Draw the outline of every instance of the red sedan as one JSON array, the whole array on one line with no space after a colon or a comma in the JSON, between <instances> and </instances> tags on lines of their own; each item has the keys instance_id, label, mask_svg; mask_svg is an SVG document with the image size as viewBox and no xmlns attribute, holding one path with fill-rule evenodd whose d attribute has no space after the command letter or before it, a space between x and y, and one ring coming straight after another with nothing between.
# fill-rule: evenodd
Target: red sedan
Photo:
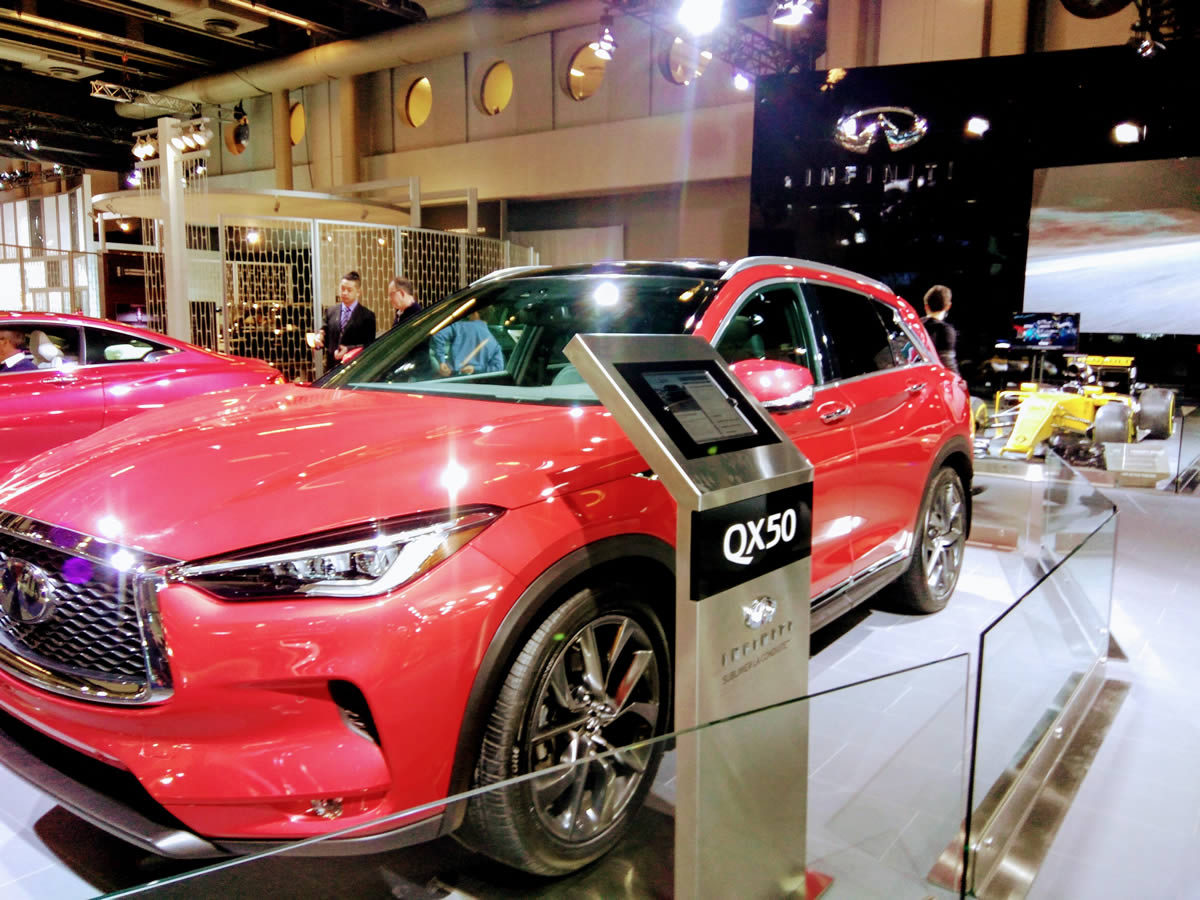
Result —
<instances>
[{"instance_id":1,"label":"red sedan","mask_svg":"<svg viewBox=\"0 0 1200 900\"><path fill-rule=\"evenodd\" d=\"M958 578L970 519L969 403L964 381L941 364L913 308L877 281L805 261L753 258L734 264L624 263L498 272L395 328L313 386L264 387L195 398L131 420L40 459L0 486L0 761L125 839L173 856L237 853L361 824L367 830L308 852L367 852L449 833L510 865L546 875L570 871L600 856L622 836L653 777L672 721L675 503L561 350L575 333L690 333L708 340L815 466L811 544L813 623L819 625L887 586L907 610L932 613L948 603ZM449 794L527 774L531 777L453 806L438 803Z\"/></svg>"},{"instance_id":2,"label":"red sedan","mask_svg":"<svg viewBox=\"0 0 1200 900\"><path fill-rule=\"evenodd\" d=\"M156 409L186 396L231 388L283 382L279 370L261 361L217 353L161 334L115 322L75 315L23 312L0 312L0 331L18 331L36 368L9 370L0 365L0 473L42 451L89 434L145 410Z\"/></svg>"}]
</instances>

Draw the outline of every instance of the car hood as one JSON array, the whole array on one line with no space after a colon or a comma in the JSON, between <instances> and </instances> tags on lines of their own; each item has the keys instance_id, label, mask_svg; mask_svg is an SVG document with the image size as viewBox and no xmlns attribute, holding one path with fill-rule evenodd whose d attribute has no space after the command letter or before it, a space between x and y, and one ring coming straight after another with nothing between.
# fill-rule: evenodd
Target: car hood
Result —
<instances>
[{"instance_id":1,"label":"car hood","mask_svg":"<svg viewBox=\"0 0 1200 900\"><path fill-rule=\"evenodd\" d=\"M199 396L136 417L36 457L0 483L0 508L165 556L186 560L386 517L477 503L513 508L640 471L646 467L607 412L597 405L576 408L471 400L388 391L334 390L282 385Z\"/></svg>"}]
</instances>

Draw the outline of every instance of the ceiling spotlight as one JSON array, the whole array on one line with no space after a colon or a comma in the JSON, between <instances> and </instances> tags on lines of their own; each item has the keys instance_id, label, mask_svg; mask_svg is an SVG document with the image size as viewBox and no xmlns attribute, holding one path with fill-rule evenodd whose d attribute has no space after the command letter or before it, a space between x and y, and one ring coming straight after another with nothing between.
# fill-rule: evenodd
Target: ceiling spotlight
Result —
<instances>
[{"instance_id":1,"label":"ceiling spotlight","mask_svg":"<svg viewBox=\"0 0 1200 900\"><path fill-rule=\"evenodd\" d=\"M198 145L191 131L181 132L180 138L181 137L184 145L187 149L192 150L196 149Z\"/></svg>"},{"instance_id":2,"label":"ceiling spotlight","mask_svg":"<svg viewBox=\"0 0 1200 900\"><path fill-rule=\"evenodd\" d=\"M1145 131L1144 127L1132 122L1123 122L1116 125L1112 130L1112 139L1119 144L1132 144L1141 141L1144 137Z\"/></svg>"},{"instance_id":3,"label":"ceiling spotlight","mask_svg":"<svg viewBox=\"0 0 1200 900\"><path fill-rule=\"evenodd\" d=\"M714 31L720 23L722 14L722 7L721 0L683 0L677 15L677 20L682 27L695 36L707 35Z\"/></svg>"},{"instance_id":4,"label":"ceiling spotlight","mask_svg":"<svg viewBox=\"0 0 1200 900\"><path fill-rule=\"evenodd\" d=\"M248 230L245 235L245 239L249 244L254 245L258 244L261 238L260 233L256 230Z\"/></svg>"},{"instance_id":5,"label":"ceiling spotlight","mask_svg":"<svg viewBox=\"0 0 1200 900\"><path fill-rule=\"evenodd\" d=\"M170 140L171 144L177 149L181 151L185 149L185 143L182 134L173 135Z\"/></svg>"},{"instance_id":6,"label":"ceiling spotlight","mask_svg":"<svg viewBox=\"0 0 1200 900\"><path fill-rule=\"evenodd\" d=\"M967 122L964 130L967 135L973 137L982 137L990 128L990 123L988 119L977 116L972 116Z\"/></svg>"},{"instance_id":7,"label":"ceiling spotlight","mask_svg":"<svg viewBox=\"0 0 1200 900\"><path fill-rule=\"evenodd\" d=\"M617 49L617 44L611 30L613 22L612 15L605 11L600 20L601 36L595 41L591 42L588 46L593 52L596 58L605 61L612 61L614 51Z\"/></svg>"},{"instance_id":8,"label":"ceiling spotlight","mask_svg":"<svg viewBox=\"0 0 1200 900\"><path fill-rule=\"evenodd\" d=\"M781 26L788 27L800 24L806 16L813 12L812 0L778 0L771 15L771 24Z\"/></svg>"},{"instance_id":9,"label":"ceiling spotlight","mask_svg":"<svg viewBox=\"0 0 1200 900\"><path fill-rule=\"evenodd\" d=\"M734 88L739 91L745 91L749 90L751 83L750 79L743 73L739 71L735 73L732 83Z\"/></svg>"},{"instance_id":10,"label":"ceiling spotlight","mask_svg":"<svg viewBox=\"0 0 1200 900\"><path fill-rule=\"evenodd\" d=\"M197 146L202 147L206 147L212 136L212 131L204 124L193 125L192 136Z\"/></svg>"}]
</instances>

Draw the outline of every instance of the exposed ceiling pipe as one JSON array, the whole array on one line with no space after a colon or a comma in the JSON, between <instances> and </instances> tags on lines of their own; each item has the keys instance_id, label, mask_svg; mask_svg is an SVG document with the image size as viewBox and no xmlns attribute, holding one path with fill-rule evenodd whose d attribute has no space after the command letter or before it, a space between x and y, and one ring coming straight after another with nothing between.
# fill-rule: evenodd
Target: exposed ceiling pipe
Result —
<instances>
[{"instance_id":1,"label":"exposed ceiling pipe","mask_svg":"<svg viewBox=\"0 0 1200 900\"><path fill-rule=\"evenodd\" d=\"M524 10L489 9L464 11L362 38L328 43L282 59L261 62L223 74L207 76L159 91L168 96L208 104L229 103L254 95L293 89L312 84L441 58L476 48L500 45L534 35L598 22L605 9L604 0L569 0ZM124 117L142 119L161 114L161 109L140 104L121 104L116 111ZM453 9L459 0L442 1L441 9ZM435 1L425 5L429 14L440 5Z\"/></svg>"}]
</instances>

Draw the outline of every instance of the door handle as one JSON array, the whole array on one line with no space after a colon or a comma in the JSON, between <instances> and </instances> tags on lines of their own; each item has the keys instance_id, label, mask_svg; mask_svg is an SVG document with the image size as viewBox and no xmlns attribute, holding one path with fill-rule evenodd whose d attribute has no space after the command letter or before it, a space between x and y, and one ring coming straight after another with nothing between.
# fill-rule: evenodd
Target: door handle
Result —
<instances>
[{"instance_id":1,"label":"door handle","mask_svg":"<svg viewBox=\"0 0 1200 900\"><path fill-rule=\"evenodd\" d=\"M926 388L926 383L922 382L914 382L908 384L906 390L911 394L918 394Z\"/></svg>"},{"instance_id":2,"label":"door handle","mask_svg":"<svg viewBox=\"0 0 1200 900\"><path fill-rule=\"evenodd\" d=\"M840 419L847 415L852 411L850 405L830 403L824 405L818 409L818 414L821 421L827 423L831 423Z\"/></svg>"}]
</instances>

